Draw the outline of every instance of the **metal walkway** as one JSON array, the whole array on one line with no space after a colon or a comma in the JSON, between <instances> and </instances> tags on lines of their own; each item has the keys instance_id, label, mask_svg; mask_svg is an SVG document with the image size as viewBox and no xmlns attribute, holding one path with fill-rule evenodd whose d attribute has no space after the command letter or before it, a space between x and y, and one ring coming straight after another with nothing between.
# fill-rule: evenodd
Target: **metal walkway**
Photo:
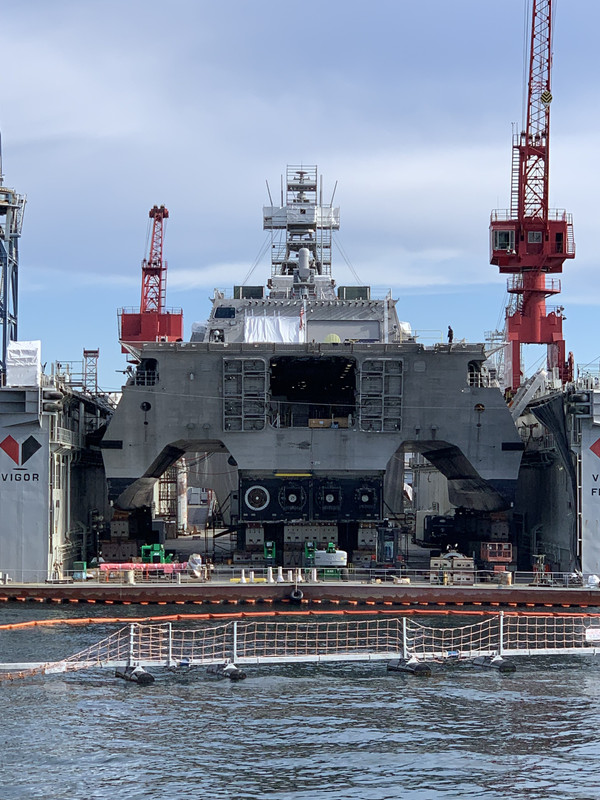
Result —
<instances>
[{"instance_id":1,"label":"metal walkway","mask_svg":"<svg viewBox=\"0 0 600 800\"><path fill-rule=\"evenodd\" d=\"M170 623L149 625L133 623L86 649L60 661L50 663L0 664L0 670L25 673L54 673L101 667L136 665L150 667L206 666L231 661L239 665L385 660L414 658L423 661L501 656L505 657L556 654L600 655L600 615L544 615L502 612L479 622L458 627L431 627L407 617L398 617L335 621L298 622L278 620L234 621L219 625L206 624L200 627L177 627Z\"/></svg>"}]
</instances>

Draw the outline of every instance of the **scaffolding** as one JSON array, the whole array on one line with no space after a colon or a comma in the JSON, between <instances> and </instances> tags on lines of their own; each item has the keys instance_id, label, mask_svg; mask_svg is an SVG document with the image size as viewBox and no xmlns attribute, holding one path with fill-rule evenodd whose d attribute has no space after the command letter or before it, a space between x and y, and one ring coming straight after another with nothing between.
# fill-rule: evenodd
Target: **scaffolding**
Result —
<instances>
[{"instance_id":1,"label":"scaffolding","mask_svg":"<svg viewBox=\"0 0 600 800\"><path fill-rule=\"evenodd\" d=\"M271 231L271 252L272 276L292 275L299 265L299 253L301 249L308 249L310 256L310 262L316 273L322 276L331 276L332 250L332 231L339 229L339 209L323 202L322 178L318 174L317 166L288 165L286 172L285 185L282 177L281 207L271 206L263 208L264 222L264 229Z\"/></svg>"},{"instance_id":2,"label":"scaffolding","mask_svg":"<svg viewBox=\"0 0 600 800\"><path fill-rule=\"evenodd\" d=\"M4 385L8 344L18 339L18 267L19 263L18 242L21 235L23 217L26 198L3 185L1 139L0 140L0 386Z\"/></svg>"}]
</instances>

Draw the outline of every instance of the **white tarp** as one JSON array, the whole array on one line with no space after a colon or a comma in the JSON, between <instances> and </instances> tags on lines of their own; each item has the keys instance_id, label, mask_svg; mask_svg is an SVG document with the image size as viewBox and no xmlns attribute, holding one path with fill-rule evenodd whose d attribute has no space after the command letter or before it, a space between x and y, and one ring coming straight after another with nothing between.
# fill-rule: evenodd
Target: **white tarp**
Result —
<instances>
[{"instance_id":1,"label":"white tarp","mask_svg":"<svg viewBox=\"0 0 600 800\"><path fill-rule=\"evenodd\" d=\"M339 229L340 223L340 207L315 206L310 204L299 204L293 206L271 207L263 207L263 215L265 228L273 228L282 229L291 224Z\"/></svg>"},{"instance_id":2,"label":"white tarp","mask_svg":"<svg viewBox=\"0 0 600 800\"><path fill-rule=\"evenodd\" d=\"M247 316L244 321L244 341L250 343L280 343L291 344L301 342L300 333L300 317L264 316Z\"/></svg>"},{"instance_id":3,"label":"white tarp","mask_svg":"<svg viewBox=\"0 0 600 800\"><path fill-rule=\"evenodd\" d=\"M41 341L14 341L8 343L6 365L6 385L10 387L33 386L39 386L41 381Z\"/></svg>"}]
</instances>

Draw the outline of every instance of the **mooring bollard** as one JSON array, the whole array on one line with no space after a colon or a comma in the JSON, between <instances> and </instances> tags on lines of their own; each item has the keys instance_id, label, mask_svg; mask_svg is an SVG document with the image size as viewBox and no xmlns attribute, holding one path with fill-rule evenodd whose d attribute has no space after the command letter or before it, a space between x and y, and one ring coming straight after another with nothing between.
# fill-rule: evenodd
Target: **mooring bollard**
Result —
<instances>
[{"instance_id":1,"label":"mooring bollard","mask_svg":"<svg viewBox=\"0 0 600 800\"><path fill-rule=\"evenodd\" d=\"M318 580L317 574L317 570L316 568L312 568L310 574L310 578L311 582L315 582L315 584Z\"/></svg>"},{"instance_id":2,"label":"mooring bollard","mask_svg":"<svg viewBox=\"0 0 600 800\"><path fill-rule=\"evenodd\" d=\"M288 570L287 573L287 581L291 583L293 582L293 575L292 570Z\"/></svg>"},{"instance_id":3,"label":"mooring bollard","mask_svg":"<svg viewBox=\"0 0 600 800\"><path fill-rule=\"evenodd\" d=\"M254 583L254 578L255 574L253 570L249 571L249 581L250 583Z\"/></svg>"},{"instance_id":4,"label":"mooring bollard","mask_svg":"<svg viewBox=\"0 0 600 800\"><path fill-rule=\"evenodd\" d=\"M241 572L240 583L244 584L247 582L245 574L245 569L242 569Z\"/></svg>"},{"instance_id":5,"label":"mooring bollard","mask_svg":"<svg viewBox=\"0 0 600 800\"><path fill-rule=\"evenodd\" d=\"M274 583L273 572L273 568L268 566L267 571L267 583L271 583L270 584Z\"/></svg>"},{"instance_id":6,"label":"mooring bollard","mask_svg":"<svg viewBox=\"0 0 600 800\"><path fill-rule=\"evenodd\" d=\"M277 579L276 579L278 583L284 582L283 569L280 565L277 569Z\"/></svg>"},{"instance_id":7,"label":"mooring bollard","mask_svg":"<svg viewBox=\"0 0 600 800\"><path fill-rule=\"evenodd\" d=\"M302 570L298 567L295 571L295 580L297 583L302 582L304 582L304 578L302 574Z\"/></svg>"}]
</instances>

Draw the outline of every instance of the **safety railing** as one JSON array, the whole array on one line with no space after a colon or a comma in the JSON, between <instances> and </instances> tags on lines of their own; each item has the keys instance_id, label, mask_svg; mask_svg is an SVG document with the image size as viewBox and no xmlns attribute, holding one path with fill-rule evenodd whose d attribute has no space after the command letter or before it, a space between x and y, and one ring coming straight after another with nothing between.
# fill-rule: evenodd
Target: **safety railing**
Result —
<instances>
[{"instance_id":1,"label":"safety railing","mask_svg":"<svg viewBox=\"0 0 600 800\"><path fill-rule=\"evenodd\" d=\"M155 370L143 370L137 369L133 376L133 381L136 386L153 386L159 382L159 373Z\"/></svg>"},{"instance_id":2,"label":"safety railing","mask_svg":"<svg viewBox=\"0 0 600 800\"><path fill-rule=\"evenodd\" d=\"M237 584L343 582L362 584L404 584L418 586L428 585L433 587L458 586L501 586L554 588L598 588L597 576L570 572L546 572L481 569L476 570L391 568L385 567L319 567L309 566L281 568L247 564L228 566L205 563L199 568L189 569L187 562L166 564L128 563L103 565L91 568L67 570L58 565L50 571L20 569L14 570L0 568L0 585L19 584L57 584L66 583L163 585L167 583L187 584L209 581L233 586Z\"/></svg>"},{"instance_id":3,"label":"safety railing","mask_svg":"<svg viewBox=\"0 0 600 800\"><path fill-rule=\"evenodd\" d=\"M75 448L81 448L82 444L82 437L79 433L63 427L57 426L53 429L53 434L51 437L51 444L57 444L63 446Z\"/></svg>"},{"instance_id":4,"label":"safety railing","mask_svg":"<svg viewBox=\"0 0 600 800\"><path fill-rule=\"evenodd\" d=\"M491 212L490 218L491 222L518 222L517 218L512 213L510 209L496 209ZM568 224L572 224L572 214L563 209L549 209L547 213L547 219L550 221L566 222Z\"/></svg>"}]
</instances>

